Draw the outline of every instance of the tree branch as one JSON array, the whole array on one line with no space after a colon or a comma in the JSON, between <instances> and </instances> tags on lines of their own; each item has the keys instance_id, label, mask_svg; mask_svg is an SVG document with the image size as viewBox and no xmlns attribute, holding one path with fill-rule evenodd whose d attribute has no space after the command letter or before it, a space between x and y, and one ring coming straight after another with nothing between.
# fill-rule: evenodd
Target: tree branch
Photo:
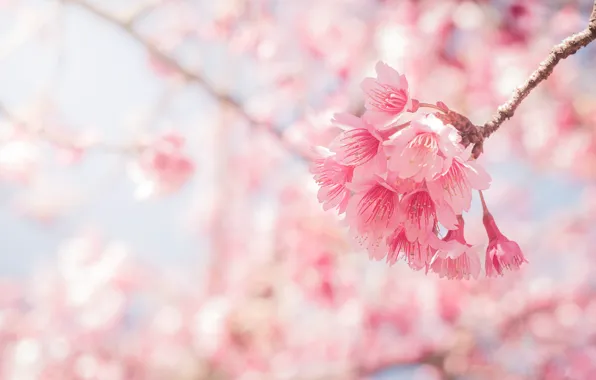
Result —
<instances>
[{"instance_id":1,"label":"tree branch","mask_svg":"<svg viewBox=\"0 0 596 380\"><path fill-rule=\"evenodd\" d=\"M554 46L547 58L541 62L539 66L527 80L527 81L516 89L509 100L498 108L498 111L491 120L486 123L482 129L482 137L487 138L499 128L504 121L511 118L522 101L543 81L548 78L553 71L556 65L562 60L576 53L577 51L586 46L596 39L596 0L588 24L584 30L563 40L560 44ZM481 145L481 142L476 143Z\"/></svg>"},{"instance_id":2,"label":"tree branch","mask_svg":"<svg viewBox=\"0 0 596 380\"><path fill-rule=\"evenodd\" d=\"M258 120L244 110L244 106L229 95L218 90L214 85L210 83L202 76L182 66L179 62L162 51L159 47L147 40L139 32L135 30L131 22L120 20L96 6L83 0L62 0L76 5L119 29L127 34L146 49L151 54L163 62L181 75L187 80L201 85L207 92L211 96L222 104L231 108L252 126L265 131L269 133L282 143L283 146L298 157L304 160L308 159L305 154L292 144L285 139L283 132L276 128L272 125Z\"/></svg>"},{"instance_id":3,"label":"tree branch","mask_svg":"<svg viewBox=\"0 0 596 380\"><path fill-rule=\"evenodd\" d=\"M85 143L78 143L67 136L51 132L43 127L34 126L18 117L0 101L0 114L7 120L17 128L20 128L29 134L44 141L51 143L60 148L77 150L93 148L92 149L106 153L123 154L135 154L139 153L143 150L142 146L133 144L127 145L122 145L112 144L102 141L96 141Z\"/></svg>"}]
</instances>

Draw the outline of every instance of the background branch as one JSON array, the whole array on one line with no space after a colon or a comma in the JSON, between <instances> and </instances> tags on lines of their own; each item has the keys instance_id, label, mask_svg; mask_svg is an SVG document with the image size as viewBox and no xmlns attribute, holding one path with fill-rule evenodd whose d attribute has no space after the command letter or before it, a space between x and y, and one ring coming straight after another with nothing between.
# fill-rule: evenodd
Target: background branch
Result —
<instances>
[{"instance_id":1,"label":"background branch","mask_svg":"<svg viewBox=\"0 0 596 380\"><path fill-rule=\"evenodd\" d=\"M258 120L251 115L244 109L243 105L234 99L228 94L222 92L209 82L202 76L184 67L175 59L166 54L162 50L139 33L133 26L134 22L127 21L119 19L113 15L106 12L98 7L83 0L62 0L81 7L90 13L115 26L127 34L146 49L151 54L184 77L187 80L201 85L207 92L211 96L223 105L228 107L238 114L253 127L267 132L276 138L289 151L301 159L308 160L307 155L284 138L283 132L271 124Z\"/></svg>"},{"instance_id":2,"label":"background branch","mask_svg":"<svg viewBox=\"0 0 596 380\"><path fill-rule=\"evenodd\" d=\"M584 30L574 35L567 38L553 48L548 56L531 75L526 82L516 89L509 100L498 108L498 111L490 121L485 124L482 130L482 137L487 138L499 128L504 121L511 118L520 104L533 90L540 83L549 77L558 63L562 60L572 55L596 39L596 0L588 24ZM482 144L481 140L475 144Z\"/></svg>"},{"instance_id":3,"label":"background branch","mask_svg":"<svg viewBox=\"0 0 596 380\"><path fill-rule=\"evenodd\" d=\"M6 107L4 103L0 102L0 115L13 124L16 129L21 129L32 136L43 140L61 148L74 150L91 148L105 153L124 154L133 154L140 153L144 148L140 145L133 144L127 145L121 145L109 143L102 141L94 141L78 143L68 136L50 131L44 127L31 124L19 117Z\"/></svg>"}]
</instances>

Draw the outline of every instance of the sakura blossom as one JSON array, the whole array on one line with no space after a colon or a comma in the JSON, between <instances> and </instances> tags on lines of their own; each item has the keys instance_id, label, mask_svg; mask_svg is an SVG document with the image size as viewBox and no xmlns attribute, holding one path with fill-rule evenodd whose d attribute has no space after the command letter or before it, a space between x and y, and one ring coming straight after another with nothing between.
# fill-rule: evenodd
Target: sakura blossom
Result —
<instances>
[{"instance_id":1,"label":"sakura blossom","mask_svg":"<svg viewBox=\"0 0 596 380\"><path fill-rule=\"evenodd\" d=\"M460 214L469 211L471 204L473 190L487 190L491 182L491 178L484 168L478 165L468 157L465 161L459 157L454 158L449 169L434 180L427 182L427 186L428 190L435 202L439 202L443 201L449 205L456 214Z\"/></svg>"},{"instance_id":2,"label":"sakura blossom","mask_svg":"<svg viewBox=\"0 0 596 380\"><path fill-rule=\"evenodd\" d=\"M363 80L361 86L366 96L366 101L365 105L367 109L363 117L372 124L383 128L393 123L406 111L414 111L418 106L417 101L410 98L407 79L405 75L401 75L393 68L382 62L378 62L375 68L377 74L377 78L367 78Z\"/></svg>"},{"instance_id":3,"label":"sakura blossom","mask_svg":"<svg viewBox=\"0 0 596 380\"><path fill-rule=\"evenodd\" d=\"M420 120L414 119L409 126L397 132L386 144L392 155L387 166L401 178L411 178L418 182L425 180L432 180L441 173L450 169L452 160L458 149L460 149L457 130L452 125L446 125L433 115L426 115Z\"/></svg>"},{"instance_id":4,"label":"sakura blossom","mask_svg":"<svg viewBox=\"0 0 596 380\"><path fill-rule=\"evenodd\" d=\"M357 230L363 233L381 229L382 230L389 229L394 225L397 220L397 209L399 202L399 195L397 191L385 181L379 177L361 185L354 187L355 196L349 202L347 215L348 221L352 220L350 223L356 226Z\"/></svg>"},{"instance_id":5,"label":"sakura blossom","mask_svg":"<svg viewBox=\"0 0 596 380\"><path fill-rule=\"evenodd\" d=\"M470 211L473 191L489 190L492 179L473 154L474 148L468 141L469 126L462 130L460 118L441 101L435 105L417 102L411 120L399 125L393 125L384 118L366 117L372 106L367 102L367 110L363 118L344 113L336 115L333 122L347 128L331 144L337 161L315 161L315 165L328 168L327 180L322 180L322 169L316 169L314 178L320 186L319 199L326 210L339 205L339 215L346 211L345 220L372 259L384 259L393 266L402 255L413 270L429 269L443 277L454 279L477 278L480 270L477 248L465 243L463 214ZM406 77L382 62L376 66L379 79L367 78L361 84L367 98L381 99L380 90L370 90L380 81L402 86L400 107L384 107L395 116L406 109L406 103L410 103ZM502 259L505 266L518 268L525 261L517 243L502 238L503 243L517 247L517 251L509 253ZM496 237L489 242L490 258L501 274L501 262L495 257ZM444 239L438 234L441 229L447 230ZM493 269L487 266L486 273L490 277ZM463 133L468 146L464 145ZM398 91L391 87L386 87L392 91ZM427 108L434 112L423 112Z\"/></svg>"},{"instance_id":6,"label":"sakura blossom","mask_svg":"<svg viewBox=\"0 0 596 380\"><path fill-rule=\"evenodd\" d=\"M439 246L437 243L439 239L437 237L432 243L425 241L421 241L415 238L414 239L408 238L406 230L401 224L391 235L387 237L387 246L388 250L387 257L387 262L390 264L394 264L401 256L413 270L420 270L427 267L428 264ZM429 236L435 236L429 233Z\"/></svg>"},{"instance_id":7,"label":"sakura blossom","mask_svg":"<svg viewBox=\"0 0 596 380\"><path fill-rule=\"evenodd\" d=\"M483 221L489 240L488 246L486 250L485 270L488 277L499 275L503 275L503 269L518 270L522 264L527 262L518 244L514 241L512 241L503 235L497 226L493 216L489 211L482 193L480 193L483 210Z\"/></svg>"},{"instance_id":8,"label":"sakura blossom","mask_svg":"<svg viewBox=\"0 0 596 380\"><path fill-rule=\"evenodd\" d=\"M351 193L346 184L351 182L353 177L354 167L343 165L337 162L333 154L327 150L320 149L319 153L320 157L314 160L312 171L315 179L321 187L318 193L318 198L320 202L324 204L325 209L337 207L340 214L346 211Z\"/></svg>"},{"instance_id":9,"label":"sakura blossom","mask_svg":"<svg viewBox=\"0 0 596 380\"><path fill-rule=\"evenodd\" d=\"M333 122L343 130L331 144L331 150L337 155L337 161L345 165L358 166L375 159L378 155L383 153L382 148L382 143L384 140L380 133L370 124L361 118L348 114L343 113L335 115Z\"/></svg>"},{"instance_id":10,"label":"sakura blossom","mask_svg":"<svg viewBox=\"0 0 596 380\"><path fill-rule=\"evenodd\" d=\"M458 217L458 228L454 230L450 230L442 240L442 245L436 252L430 261L428 265L432 271L440 275L440 277L446 277L450 279L462 279L477 278L480 271L480 261L478 255L478 248L467 243L464 236L464 222L462 217Z\"/></svg>"},{"instance_id":11,"label":"sakura blossom","mask_svg":"<svg viewBox=\"0 0 596 380\"><path fill-rule=\"evenodd\" d=\"M596 5L590 0L565 1L373 0L206 0L32 1L0 0L0 330L0 380L258 380L507 379L590 380L596 378L596 296L593 273L596 236L596 106L595 97Z\"/></svg>"}]
</instances>

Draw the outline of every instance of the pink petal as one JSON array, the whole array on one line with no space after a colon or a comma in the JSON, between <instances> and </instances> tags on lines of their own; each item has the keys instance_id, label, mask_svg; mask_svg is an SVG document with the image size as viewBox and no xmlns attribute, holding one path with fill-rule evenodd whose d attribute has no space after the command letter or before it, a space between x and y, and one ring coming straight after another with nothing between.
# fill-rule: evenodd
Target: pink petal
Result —
<instances>
[{"instance_id":1,"label":"pink petal","mask_svg":"<svg viewBox=\"0 0 596 380\"><path fill-rule=\"evenodd\" d=\"M336 207L342 200L342 198L340 197L331 198L329 195L329 188L323 187L318 190L317 195L318 200L323 206L323 210L327 211Z\"/></svg>"},{"instance_id":2,"label":"pink petal","mask_svg":"<svg viewBox=\"0 0 596 380\"><path fill-rule=\"evenodd\" d=\"M367 77L361 82L360 86L362 90L365 94L375 89L377 85L377 79L369 77Z\"/></svg>"},{"instance_id":3,"label":"pink petal","mask_svg":"<svg viewBox=\"0 0 596 380\"><path fill-rule=\"evenodd\" d=\"M451 168L453 161L453 157L449 156L443 159L442 169L440 173L442 175L446 174Z\"/></svg>"},{"instance_id":4,"label":"pink petal","mask_svg":"<svg viewBox=\"0 0 596 380\"><path fill-rule=\"evenodd\" d=\"M361 128L344 131L330 144L330 148L336 155L336 160L343 165L354 166L362 165L375 157L381 148L379 140L366 129Z\"/></svg>"},{"instance_id":5,"label":"pink petal","mask_svg":"<svg viewBox=\"0 0 596 380\"><path fill-rule=\"evenodd\" d=\"M413 179L418 182L422 182L424 180L429 181L433 180L440 175L442 170L443 166L444 159L437 155L435 155L430 158L430 160L423 164L421 169L418 174Z\"/></svg>"},{"instance_id":6,"label":"pink petal","mask_svg":"<svg viewBox=\"0 0 596 380\"><path fill-rule=\"evenodd\" d=\"M402 89L406 89L406 91L409 87L407 79L405 75L401 75L399 84Z\"/></svg>"},{"instance_id":7,"label":"pink petal","mask_svg":"<svg viewBox=\"0 0 596 380\"><path fill-rule=\"evenodd\" d=\"M489 188L492 180L490 176L486 170L481 166L475 162L469 161L465 164L468 166L467 175L469 181L472 188L479 190L485 190Z\"/></svg>"},{"instance_id":8,"label":"pink petal","mask_svg":"<svg viewBox=\"0 0 596 380\"><path fill-rule=\"evenodd\" d=\"M372 179L376 176L381 175L385 175L387 171L387 158L384 152L381 149L378 154L371 160L361 165L354 168L354 178L358 178L359 180L366 181Z\"/></svg>"},{"instance_id":9,"label":"pink petal","mask_svg":"<svg viewBox=\"0 0 596 380\"><path fill-rule=\"evenodd\" d=\"M373 176L361 177L363 176L357 176L355 172L354 176L353 181L345 184L346 188L347 188L353 192L357 193L361 193L367 191L376 180ZM356 172L357 167L354 171Z\"/></svg>"},{"instance_id":10,"label":"pink petal","mask_svg":"<svg viewBox=\"0 0 596 380\"><path fill-rule=\"evenodd\" d=\"M417 157L415 152L411 149L407 149L400 155L393 155L389 162L389 168L397 173L398 177L403 179L410 178L417 174L421 170L422 166L422 161Z\"/></svg>"},{"instance_id":11,"label":"pink petal","mask_svg":"<svg viewBox=\"0 0 596 380\"><path fill-rule=\"evenodd\" d=\"M441 257L444 258L456 259L466 252L468 246L459 242L455 240L450 240L448 241L443 241L444 245L441 251Z\"/></svg>"},{"instance_id":12,"label":"pink petal","mask_svg":"<svg viewBox=\"0 0 596 380\"><path fill-rule=\"evenodd\" d=\"M348 130L360 128L366 128L362 120L358 117L354 115L347 113L335 113L332 122L338 125L337 126L343 130Z\"/></svg>"},{"instance_id":13,"label":"pink petal","mask_svg":"<svg viewBox=\"0 0 596 380\"><path fill-rule=\"evenodd\" d=\"M479 246L475 246L468 249L467 253L470 260L470 273L473 278L477 279L480 273L481 267L480 259L479 259L477 251Z\"/></svg>"},{"instance_id":14,"label":"pink petal","mask_svg":"<svg viewBox=\"0 0 596 380\"><path fill-rule=\"evenodd\" d=\"M455 230L458 224L457 217L455 213L449 205L445 202L440 202L435 204L438 221L446 228L450 230Z\"/></svg>"},{"instance_id":15,"label":"pink petal","mask_svg":"<svg viewBox=\"0 0 596 380\"><path fill-rule=\"evenodd\" d=\"M314 146L312 149L315 154L323 158L327 158L335 154L328 149L328 148L321 146Z\"/></svg>"},{"instance_id":16,"label":"pink petal","mask_svg":"<svg viewBox=\"0 0 596 380\"><path fill-rule=\"evenodd\" d=\"M471 143L467 148L463 149L461 152L458 156L460 158L461 162L468 162L472 156L473 146Z\"/></svg>"},{"instance_id":17,"label":"pink petal","mask_svg":"<svg viewBox=\"0 0 596 380\"><path fill-rule=\"evenodd\" d=\"M415 136L417 132L415 129L410 126L400 130L390 137L390 139L384 142L383 145L386 146L386 152L390 155L394 154L394 153L399 155L405 148L408 144Z\"/></svg>"},{"instance_id":18,"label":"pink petal","mask_svg":"<svg viewBox=\"0 0 596 380\"><path fill-rule=\"evenodd\" d=\"M445 248L445 246L446 242L441 239L433 232L431 232L425 240L429 246L436 250L440 250Z\"/></svg>"},{"instance_id":19,"label":"pink petal","mask_svg":"<svg viewBox=\"0 0 596 380\"><path fill-rule=\"evenodd\" d=\"M367 110L363 115L363 119L375 127L380 130L391 128L393 123L401 117L401 114L394 114L390 113L371 110Z\"/></svg>"},{"instance_id":20,"label":"pink petal","mask_svg":"<svg viewBox=\"0 0 596 380\"><path fill-rule=\"evenodd\" d=\"M399 73L388 65L383 62L378 62L375 67L378 79L379 82L386 83L392 85L399 85L400 81L400 77Z\"/></svg>"},{"instance_id":21,"label":"pink petal","mask_svg":"<svg viewBox=\"0 0 596 380\"><path fill-rule=\"evenodd\" d=\"M435 203L440 202L444 200L444 190L440 181L439 180L435 180L433 181L427 181L426 184L427 189L431 197Z\"/></svg>"},{"instance_id":22,"label":"pink petal","mask_svg":"<svg viewBox=\"0 0 596 380\"><path fill-rule=\"evenodd\" d=\"M345 196L341 202L338 206L338 214L340 215L345 213L347 209L348 204L350 199L350 196Z\"/></svg>"}]
</instances>

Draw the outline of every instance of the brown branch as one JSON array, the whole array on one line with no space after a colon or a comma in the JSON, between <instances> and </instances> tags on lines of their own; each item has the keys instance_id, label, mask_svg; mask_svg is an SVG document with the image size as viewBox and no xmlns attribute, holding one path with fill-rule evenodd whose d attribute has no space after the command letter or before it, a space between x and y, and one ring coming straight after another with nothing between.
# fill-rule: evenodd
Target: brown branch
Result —
<instances>
[{"instance_id":1,"label":"brown branch","mask_svg":"<svg viewBox=\"0 0 596 380\"><path fill-rule=\"evenodd\" d=\"M588 24L584 30L567 38L553 48L548 56L531 75L526 82L516 89L509 100L498 108L498 111L490 121L486 123L482 129L482 137L487 138L499 128L504 121L511 118L522 101L543 81L548 78L553 71L556 65L562 60L576 53L577 51L586 46L596 39L596 0ZM481 141L476 144L482 144Z\"/></svg>"},{"instance_id":2,"label":"brown branch","mask_svg":"<svg viewBox=\"0 0 596 380\"><path fill-rule=\"evenodd\" d=\"M269 123L258 120L248 113L240 103L227 94L222 92L209 82L201 75L190 70L181 65L178 61L162 51L159 47L149 41L136 30L131 22L120 20L113 15L108 13L96 6L83 0L62 0L79 6L95 16L120 29L141 45L151 54L160 60L187 80L201 85L206 91L211 96L222 104L231 108L253 127L263 130L269 133L282 143L283 146L298 157L303 159L307 159L306 154L287 141L282 132Z\"/></svg>"}]
</instances>

